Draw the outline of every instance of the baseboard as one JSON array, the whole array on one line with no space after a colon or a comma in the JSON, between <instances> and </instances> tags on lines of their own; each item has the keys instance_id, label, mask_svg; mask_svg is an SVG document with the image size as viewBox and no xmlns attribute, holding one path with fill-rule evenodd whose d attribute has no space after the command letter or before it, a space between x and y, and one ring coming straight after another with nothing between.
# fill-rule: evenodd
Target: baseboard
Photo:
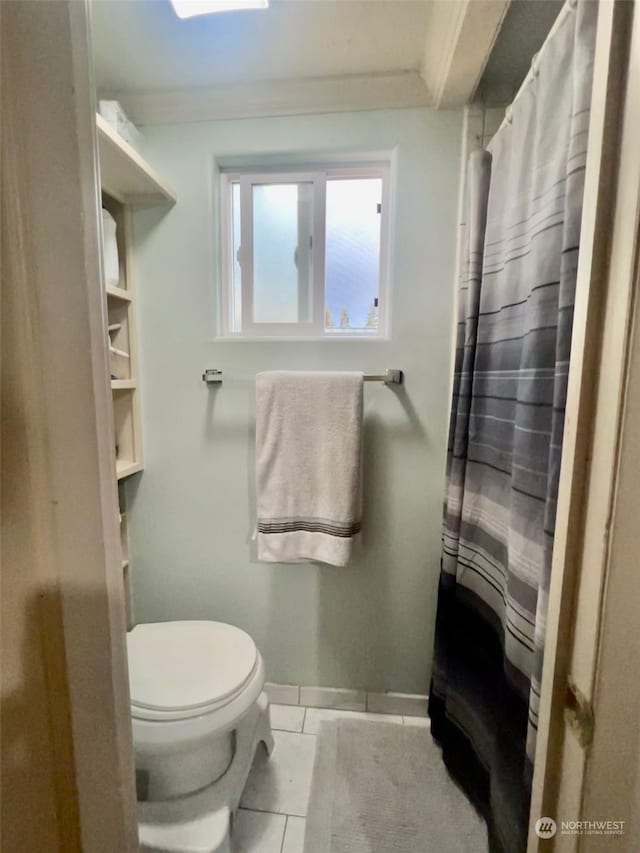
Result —
<instances>
[{"instance_id":1,"label":"baseboard","mask_svg":"<svg viewBox=\"0 0 640 853\"><path fill-rule=\"evenodd\" d=\"M271 702L275 704L288 705L300 705L308 707L325 708L420 717L427 717L427 696L423 695L392 692L378 692L340 688L267 683L265 688Z\"/></svg>"}]
</instances>

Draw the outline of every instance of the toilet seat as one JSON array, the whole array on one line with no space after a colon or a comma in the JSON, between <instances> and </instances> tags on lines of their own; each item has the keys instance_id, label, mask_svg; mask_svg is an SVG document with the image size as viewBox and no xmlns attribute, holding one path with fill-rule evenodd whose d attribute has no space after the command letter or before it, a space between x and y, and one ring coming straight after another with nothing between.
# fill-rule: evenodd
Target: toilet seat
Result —
<instances>
[{"instance_id":1,"label":"toilet seat","mask_svg":"<svg viewBox=\"0 0 640 853\"><path fill-rule=\"evenodd\" d=\"M127 636L131 701L131 712L134 719L152 721L185 720L209 714L233 702L253 681L261 661L252 638L242 630L227 624L209 621L173 621L138 625Z\"/></svg>"}]
</instances>

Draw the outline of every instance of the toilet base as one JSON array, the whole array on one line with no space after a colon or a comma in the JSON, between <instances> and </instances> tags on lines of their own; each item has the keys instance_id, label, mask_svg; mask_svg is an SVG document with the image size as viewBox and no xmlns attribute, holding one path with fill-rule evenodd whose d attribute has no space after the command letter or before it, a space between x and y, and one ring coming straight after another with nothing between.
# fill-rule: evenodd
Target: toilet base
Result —
<instances>
[{"instance_id":1,"label":"toilet base","mask_svg":"<svg viewBox=\"0 0 640 853\"><path fill-rule=\"evenodd\" d=\"M256 750L261 742L269 755L272 751L274 744L270 723L268 699L264 691L250 710L242 719L235 730L236 736L235 752L229 768L218 781L197 792L170 800L138 803L139 840L141 853L231 853L230 833L232 816L238 808Z\"/></svg>"}]
</instances>

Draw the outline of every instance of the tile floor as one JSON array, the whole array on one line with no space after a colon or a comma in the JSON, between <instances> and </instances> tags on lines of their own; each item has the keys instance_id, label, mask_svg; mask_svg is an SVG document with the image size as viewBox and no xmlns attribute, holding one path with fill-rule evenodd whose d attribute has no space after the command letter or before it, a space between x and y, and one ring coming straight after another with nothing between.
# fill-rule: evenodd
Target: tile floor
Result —
<instances>
[{"instance_id":1,"label":"tile floor","mask_svg":"<svg viewBox=\"0 0 640 853\"><path fill-rule=\"evenodd\" d=\"M301 707L271 704L271 720L276 748L268 761L262 747L258 750L234 824L233 843L234 853L303 853L304 832L316 745L316 735L321 721L339 717L374 720L399 724L429 726L428 718Z\"/></svg>"}]
</instances>

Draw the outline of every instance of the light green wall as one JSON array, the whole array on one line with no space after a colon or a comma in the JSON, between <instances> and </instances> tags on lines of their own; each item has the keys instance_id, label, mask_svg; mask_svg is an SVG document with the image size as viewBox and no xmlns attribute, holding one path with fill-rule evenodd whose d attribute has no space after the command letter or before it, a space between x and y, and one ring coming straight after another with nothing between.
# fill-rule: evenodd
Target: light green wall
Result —
<instances>
[{"instance_id":1,"label":"light green wall","mask_svg":"<svg viewBox=\"0 0 640 853\"><path fill-rule=\"evenodd\" d=\"M269 681L424 692L428 686L440 551L439 540L446 440L461 113L419 109L201 123L147 129L147 157L177 192L178 202L168 213L153 209L136 214L136 236L145 471L128 482L135 607L137 620L214 619L234 623L251 633L265 658ZM215 208L212 191L215 158L237 155L352 149L395 150L395 188L391 261L392 335L391 341L215 342ZM406 382L398 391L375 385L365 386L363 552L349 567L259 564L251 557L251 481L253 442L253 383L228 381L218 390L207 389L199 377L206 366L248 376L265 369L356 369L378 373L388 367L404 369Z\"/></svg>"}]
</instances>

